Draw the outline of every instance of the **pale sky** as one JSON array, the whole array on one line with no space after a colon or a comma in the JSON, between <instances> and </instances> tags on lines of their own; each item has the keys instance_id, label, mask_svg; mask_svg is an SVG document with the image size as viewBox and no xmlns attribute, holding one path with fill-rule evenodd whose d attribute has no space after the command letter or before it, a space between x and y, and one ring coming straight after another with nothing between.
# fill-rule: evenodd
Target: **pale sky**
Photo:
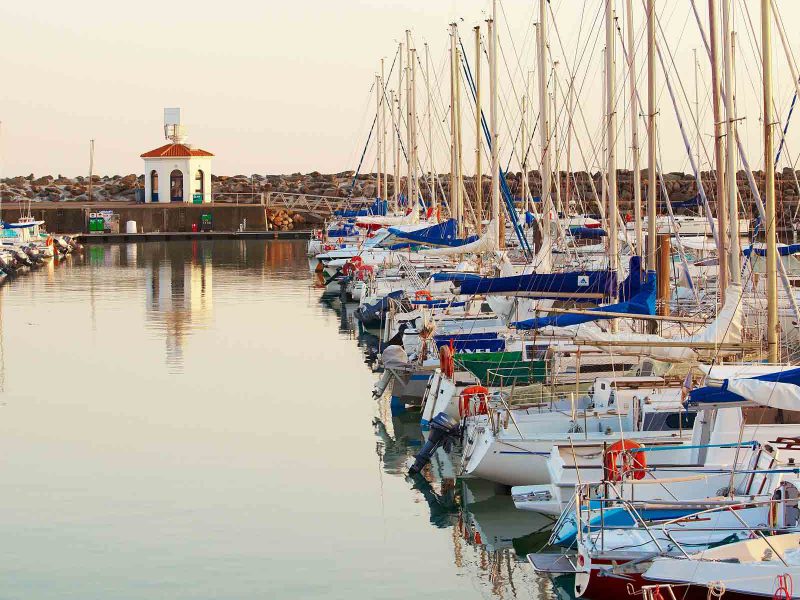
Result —
<instances>
[{"instance_id":1,"label":"pale sky","mask_svg":"<svg viewBox=\"0 0 800 600\"><path fill-rule=\"evenodd\" d=\"M252 173L331 172L355 168L375 108L371 89L380 58L386 56L387 70L406 28L410 28L422 58L424 41L430 43L432 68L440 79L442 111L449 102L448 70L445 65L448 23L457 18L466 50L472 60L472 27L488 17L490 0L433 1L411 0L362 1L338 0L160 2L144 0L134 3L35 0L0 4L3 92L0 96L0 172L4 176L33 173L86 174L88 167L88 139L96 139L95 173L107 174L141 172L140 153L163 144L162 107L181 106L190 142L215 153L214 172L221 174ZM579 41L593 48L576 71L586 82L579 101L585 112L573 125L586 155L599 138L602 101L601 71L602 23L592 26L603 0L552 0L557 24L550 28L551 54L562 63L574 63ZM500 68L500 83L509 122L518 123L517 99L534 64L533 26L536 0L504 0L499 32L505 59ZM688 0L657 1L665 32L691 106L681 108L693 141L696 136L689 111L694 109L693 47L701 60L700 113L705 137L711 126L707 95L709 67ZM737 94L752 165L761 164L758 96L760 85L745 5L759 36L759 1L736 0L736 28L740 35ZM660 130L665 169L689 170L675 117L660 75ZM782 120L794 89L779 38L775 30L775 100ZM800 40L792 32L800 14L800 1L782 0L777 4L789 28L793 53L800 57ZM438 171L449 170L442 126L433 136ZM465 161L472 161L471 113L465 107ZM642 0L634 0L636 38L643 34ZM800 154L799 123L788 134L789 149ZM644 99L644 47L637 51L640 91ZM617 57L621 102L626 102L623 57ZM500 132L504 163L511 149L509 127ZM625 166L627 142L620 141L620 166ZM424 109L425 91L422 83L416 103ZM580 169L579 151L573 146L573 168ZM369 149L367 170L374 170L374 149ZM706 0L696 0L705 20ZM556 29L567 52L563 56ZM621 140L628 134L620 123ZM616 0L621 14L625 2Z\"/></svg>"}]
</instances>

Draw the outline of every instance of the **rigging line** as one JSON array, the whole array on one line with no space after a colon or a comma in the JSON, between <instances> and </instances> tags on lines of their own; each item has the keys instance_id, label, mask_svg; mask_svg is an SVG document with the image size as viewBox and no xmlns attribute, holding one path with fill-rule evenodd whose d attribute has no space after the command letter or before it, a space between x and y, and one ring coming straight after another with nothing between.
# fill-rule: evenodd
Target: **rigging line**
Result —
<instances>
[{"instance_id":1,"label":"rigging line","mask_svg":"<svg viewBox=\"0 0 800 600\"><path fill-rule=\"evenodd\" d=\"M666 67L660 45L656 39L656 52L664 74L665 82L667 86L686 151L689 157L695 177L697 185L698 193L703 201L712 234L719 252L720 250L720 239L716 228L700 174L695 163L694 155L691 151L691 145L687 137L686 133L675 96L671 80L669 76L669 71ZM658 17L656 17L656 25L664 38L664 34L659 21Z\"/></svg>"}]
</instances>

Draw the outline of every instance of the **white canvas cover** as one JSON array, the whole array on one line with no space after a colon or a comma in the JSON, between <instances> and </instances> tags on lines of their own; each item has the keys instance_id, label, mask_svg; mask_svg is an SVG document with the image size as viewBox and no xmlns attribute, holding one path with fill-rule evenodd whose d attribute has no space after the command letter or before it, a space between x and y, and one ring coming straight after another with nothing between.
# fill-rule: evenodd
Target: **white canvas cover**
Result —
<instances>
[{"instance_id":1,"label":"white canvas cover","mask_svg":"<svg viewBox=\"0 0 800 600\"><path fill-rule=\"evenodd\" d=\"M716 344L741 342L742 336L741 286L730 285L726 292L725 302L716 319L700 332L691 336L680 338L666 338L654 334L620 333L614 334L601 331L594 327L578 326L566 328L551 327L540 330L541 334L592 341L619 341L640 343L640 346L617 346L608 351L618 354L633 355L646 355L656 360L667 362L697 362L703 354L713 353L715 351L693 347L698 344ZM649 346L648 343L658 343L667 341L680 342L686 345L679 347Z\"/></svg>"},{"instance_id":2,"label":"white canvas cover","mask_svg":"<svg viewBox=\"0 0 800 600\"><path fill-rule=\"evenodd\" d=\"M728 380L728 390L746 399L763 406L780 409L796 411L800 410L800 387L794 384L745 378Z\"/></svg>"},{"instance_id":3,"label":"white canvas cover","mask_svg":"<svg viewBox=\"0 0 800 600\"><path fill-rule=\"evenodd\" d=\"M486 232L478 240L456 247L445 247L420 250L418 254L440 256L449 256L461 254L476 253L484 253L496 251L499 246L497 238L497 221L493 219L487 226Z\"/></svg>"}]
</instances>

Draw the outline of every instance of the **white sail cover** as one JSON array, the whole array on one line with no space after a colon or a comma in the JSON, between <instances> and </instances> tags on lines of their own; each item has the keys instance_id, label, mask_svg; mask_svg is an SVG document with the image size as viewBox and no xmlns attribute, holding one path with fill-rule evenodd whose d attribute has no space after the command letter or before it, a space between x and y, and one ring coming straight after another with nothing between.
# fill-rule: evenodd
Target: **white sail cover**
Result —
<instances>
[{"instance_id":1,"label":"white sail cover","mask_svg":"<svg viewBox=\"0 0 800 600\"><path fill-rule=\"evenodd\" d=\"M613 352L617 354L636 355L647 355L656 360L675 363L699 361L702 355L715 352L714 350L692 347L698 344L734 344L742 341L742 331L741 286L730 285L726 291L725 303L715 320L698 333L691 336L680 338L665 338L658 335L631 333L619 333L615 334L601 331L593 327L578 326L565 328L551 327L540 330L541 334L599 342L610 341L633 342L642 344L614 347ZM669 342L681 342L686 345L678 347L649 346L648 343Z\"/></svg>"},{"instance_id":2,"label":"white sail cover","mask_svg":"<svg viewBox=\"0 0 800 600\"><path fill-rule=\"evenodd\" d=\"M479 239L469 243L460 246L435 248L420 250L419 254L427 255L444 256L472 253L484 253L496 251L499 246L497 238L497 221L493 218L487 226L486 231Z\"/></svg>"},{"instance_id":3,"label":"white sail cover","mask_svg":"<svg viewBox=\"0 0 800 600\"><path fill-rule=\"evenodd\" d=\"M795 384L744 378L728 380L727 390L760 405L772 408L796 411L800 411L800 388Z\"/></svg>"}]
</instances>

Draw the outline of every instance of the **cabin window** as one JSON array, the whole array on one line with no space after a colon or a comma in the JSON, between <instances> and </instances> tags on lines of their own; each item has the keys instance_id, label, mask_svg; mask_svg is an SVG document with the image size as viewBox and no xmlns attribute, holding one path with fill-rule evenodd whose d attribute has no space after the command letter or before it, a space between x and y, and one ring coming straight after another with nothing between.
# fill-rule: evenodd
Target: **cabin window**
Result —
<instances>
[{"instance_id":1,"label":"cabin window","mask_svg":"<svg viewBox=\"0 0 800 600\"><path fill-rule=\"evenodd\" d=\"M665 422L665 428L673 430L684 429L692 429L697 413L695 412L683 412L681 413L672 413L667 416Z\"/></svg>"}]
</instances>

